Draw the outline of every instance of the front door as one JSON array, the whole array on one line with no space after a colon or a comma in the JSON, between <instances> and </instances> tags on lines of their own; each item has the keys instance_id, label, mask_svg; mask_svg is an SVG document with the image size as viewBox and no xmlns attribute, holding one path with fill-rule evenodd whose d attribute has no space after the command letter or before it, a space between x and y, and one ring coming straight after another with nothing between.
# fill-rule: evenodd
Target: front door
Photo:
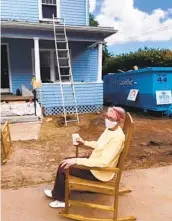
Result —
<instances>
[{"instance_id":1,"label":"front door","mask_svg":"<svg viewBox=\"0 0 172 221\"><path fill-rule=\"evenodd\" d=\"M8 54L7 45L3 44L1 46L1 93L11 92L10 91L9 76L9 71Z\"/></svg>"}]
</instances>

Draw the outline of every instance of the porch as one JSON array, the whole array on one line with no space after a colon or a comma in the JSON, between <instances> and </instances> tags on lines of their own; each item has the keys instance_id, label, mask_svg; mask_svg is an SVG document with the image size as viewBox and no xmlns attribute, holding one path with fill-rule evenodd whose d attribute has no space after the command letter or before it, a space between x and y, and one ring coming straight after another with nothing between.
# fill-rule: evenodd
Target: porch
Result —
<instances>
[{"instance_id":1,"label":"porch","mask_svg":"<svg viewBox=\"0 0 172 221\"><path fill-rule=\"evenodd\" d=\"M56 58L53 40L40 40L37 38L32 39L34 40L26 39L2 38L2 44L7 46L8 50L8 60L9 88L9 93L15 94L19 91L21 91L21 86L24 85L31 90L32 88L31 81L33 76L35 75L37 81L42 81L42 88L37 90L37 98L43 105L46 115L58 114L62 112L62 104L59 78L57 69ZM76 93L76 97L79 108L79 112L89 112L101 110L103 103L103 86L101 76L101 72L102 52L101 54L102 44L93 45L93 42L74 42L70 41L69 44L71 59L71 63ZM65 88L69 94L68 98L69 102L68 104L70 108L72 98L70 88L69 79L65 79Z\"/></svg>"},{"instance_id":2,"label":"porch","mask_svg":"<svg viewBox=\"0 0 172 221\"><path fill-rule=\"evenodd\" d=\"M2 44L6 46L6 68L9 78L9 92L15 94L21 91L21 85L24 85L31 90L32 88L31 81L33 76L35 76L37 82L41 82L41 88L37 90L37 98L44 108L46 115L61 113L63 107L62 103L59 78L52 27L52 24L39 24L39 30L37 30L35 24L26 28L29 24L15 24L15 26L21 26L14 29L14 23L5 23L6 27L2 25ZM76 98L80 114L81 113L96 111L100 110L103 105L103 94L102 71L102 45L104 38L115 32L110 29L104 30L104 28L82 27L67 27L67 32L69 43L70 56L73 78L76 94ZM72 96L70 89L70 79L64 77L63 80L65 85L63 86L68 93L68 101L66 104L68 109L72 108L71 100ZM60 57L66 57L64 50L61 53ZM61 70L61 74L65 76L65 71Z\"/></svg>"}]
</instances>

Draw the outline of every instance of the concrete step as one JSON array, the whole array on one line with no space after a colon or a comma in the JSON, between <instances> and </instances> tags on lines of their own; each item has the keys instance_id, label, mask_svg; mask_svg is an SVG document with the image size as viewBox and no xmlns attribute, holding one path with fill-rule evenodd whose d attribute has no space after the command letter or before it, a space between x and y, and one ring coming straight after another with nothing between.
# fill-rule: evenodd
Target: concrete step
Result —
<instances>
[{"instance_id":1,"label":"concrete step","mask_svg":"<svg viewBox=\"0 0 172 221\"><path fill-rule=\"evenodd\" d=\"M7 121L10 123L15 123L30 122L35 122L39 121L39 117L37 116L32 115L28 115L26 116L11 116L1 117L0 122L2 124L6 122Z\"/></svg>"}]
</instances>

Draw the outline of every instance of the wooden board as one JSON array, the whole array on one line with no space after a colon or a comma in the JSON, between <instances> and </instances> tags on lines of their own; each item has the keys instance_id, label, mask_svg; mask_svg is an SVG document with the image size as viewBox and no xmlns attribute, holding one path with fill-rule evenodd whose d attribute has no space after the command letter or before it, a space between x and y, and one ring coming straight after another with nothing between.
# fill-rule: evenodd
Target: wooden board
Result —
<instances>
[{"instance_id":1,"label":"wooden board","mask_svg":"<svg viewBox=\"0 0 172 221\"><path fill-rule=\"evenodd\" d=\"M11 149L12 145L11 140L11 136L8 122L6 122L2 129L1 134L1 164L5 164L7 161L11 153Z\"/></svg>"},{"instance_id":2,"label":"wooden board","mask_svg":"<svg viewBox=\"0 0 172 221\"><path fill-rule=\"evenodd\" d=\"M8 102L11 101L30 101L28 100L33 99L33 96L24 96L26 97L22 96L8 95L1 95L1 102L4 101Z\"/></svg>"}]
</instances>

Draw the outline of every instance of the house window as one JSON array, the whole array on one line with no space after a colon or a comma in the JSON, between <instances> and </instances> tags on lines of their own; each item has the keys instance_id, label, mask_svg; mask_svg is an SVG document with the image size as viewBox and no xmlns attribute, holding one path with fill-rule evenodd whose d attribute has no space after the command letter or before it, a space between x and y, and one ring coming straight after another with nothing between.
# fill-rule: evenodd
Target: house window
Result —
<instances>
[{"instance_id":1,"label":"house window","mask_svg":"<svg viewBox=\"0 0 172 221\"><path fill-rule=\"evenodd\" d=\"M56 18L57 16L57 0L41 0L42 2L42 6L41 4L42 8L42 18L45 19L52 19L53 13Z\"/></svg>"},{"instance_id":2,"label":"house window","mask_svg":"<svg viewBox=\"0 0 172 221\"><path fill-rule=\"evenodd\" d=\"M55 50L47 49L48 50L41 49L40 52L40 67L41 81L44 83L59 81L59 75L57 62ZM60 69L61 73L61 78L63 82L67 82L70 80L69 76L67 76L65 75L69 75L69 69L67 68L62 68ZM60 66L68 66L68 61L65 59L59 59L59 62ZM65 52L62 53L64 54L59 54L60 57L67 57L67 53ZM35 67L34 51L32 52L33 58L33 67ZM64 74L65 76L63 76ZM71 53L71 50L70 51Z\"/></svg>"}]
</instances>

